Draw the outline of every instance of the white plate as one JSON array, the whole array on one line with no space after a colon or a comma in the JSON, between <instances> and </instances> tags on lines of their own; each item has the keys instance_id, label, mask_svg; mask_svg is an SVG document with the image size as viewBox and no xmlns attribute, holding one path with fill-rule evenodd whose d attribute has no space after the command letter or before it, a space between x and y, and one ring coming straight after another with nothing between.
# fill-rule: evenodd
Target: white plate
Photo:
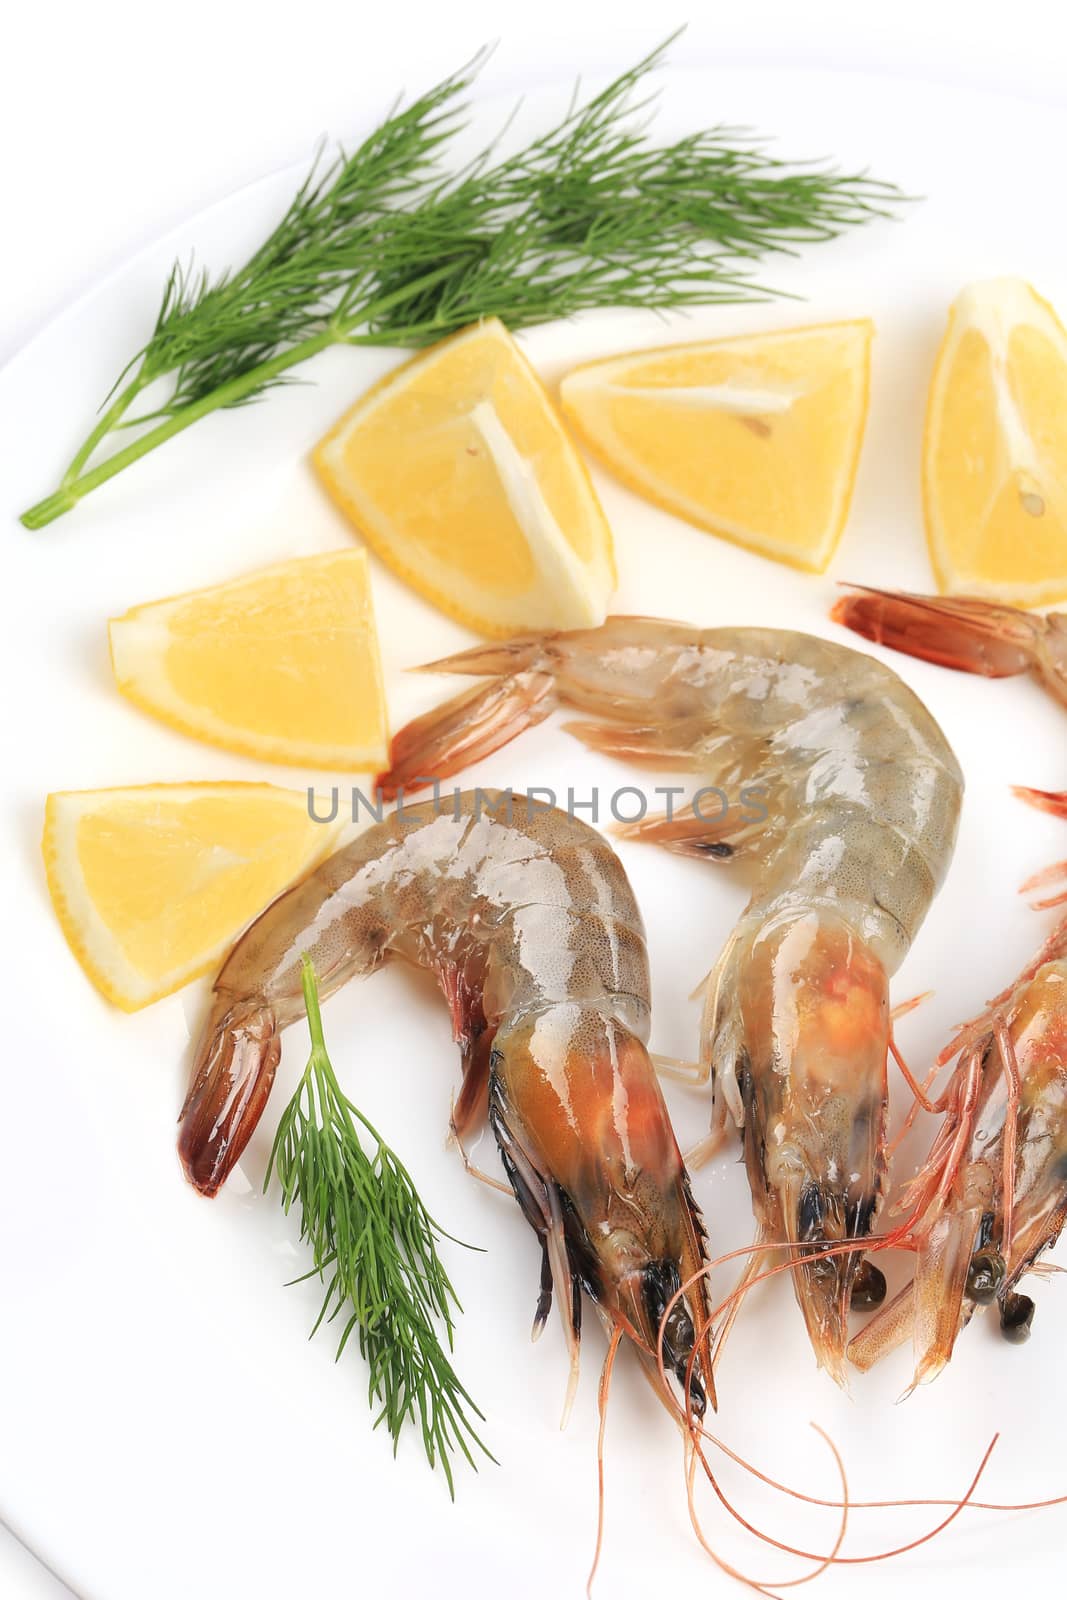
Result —
<instances>
[{"instance_id":1,"label":"white plate","mask_svg":"<svg viewBox=\"0 0 1067 1600\"><path fill-rule=\"evenodd\" d=\"M434 1213L487 1255L447 1251L464 1305L456 1363L487 1413L486 1436L502 1464L461 1474L455 1506L409 1437L393 1462L387 1437L371 1431L357 1355L335 1367L330 1336L306 1337L318 1303L315 1286L282 1287L304 1266L293 1223L258 1193L273 1124L306 1053L300 1029L290 1031L272 1107L228 1191L208 1205L181 1182L173 1141L204 984L130 1018L110 1010L79 973L50 912L37 848L43 798L50 789L191 778L261 778L300 785L302 776L197 746L133 711L111 685L103 621L131 604L350 539L308 475L305 452L337 412L395 359L387 352L334 352L314 364L315 383L199 425L38 534L15 525L15 513L50 489L120 364L146 334L169 261L193 248L215 266L238 259L293 190L296 169L240 194L137 258L49 328L0 375L5 514L5 829L4 1308L0 1323L0 1514L87 1600L185 1600L192 1594L274 1597L433 1590L523 1600L581 1593L594 1533L595 1376L603 1342L590 1323L582 1388L568 1432L556 1431L566 1372L558 1326L530 1348L538 1247L513 1206L466 1179L442 1140L457 1065L444 1010L431 984L397 968L329 1002L327 1034L351 1091L407 1158ZM964 281L1011 271L1067 304L1059 202L1067 119L1052 110L922 85L831 74L674 73L666 84L663 132L725 119L779 134L785 154L833 153L927 196L909 215L764 269L805 302L711 310L683 321L608 314L528 334L523 343L548 379L578 360L628 345L868 314L878 319L872 406L854 513L831 579L810 579L757 559L648 507L596 473L620 552L619 610L834 631L826 618L835 576L930 587L919 509L918 454L926 381L949 301ZM843 1396L817 1373L787 1286L754 1294L722 1370L720 1434L768 1470L833 1495L836 1475L809 1418L834 1435L858 1497L961 1494L994 1429L1005 1434L983 1486L987 1498L1025 1499L1062 1490L1064 1292L1043 1282L1032 1342L1019 1352L978 1318L942 1379L898 1408L904 1353ZM1008 781L1063 785L1063 718L1029 682L992 685L896 659L957 744L970 788L953 872L895 986L898 999L931 987L937 994L900 1028L912 1062L925 1067L950 1028L1014 973L1044 929L1015 893L1019 880L1067 848L1061 829L1011 799ZM607 1521L600 1593L638 1597L718 1580L687 1527L679 1440L629 1361L617 1371L608 1432ZM686 996L711 963L743 898L728 875L632 846L623 852L647 917L656 989L655 1047L685 1057L694 1048L698 1009ZM898 1563L835 1571L823 1581L831 1594L933 1592L958 1573L973 1596L998 1596L1049 1570L1062 1545L1063 1513L1009 1517L967 1510L944 1537ZM466 638L375 565L374 586L395 724L447 688L400 675L403 666L459 646ZM471 771L471 781L609 787L628 778L548 725ZM696 1181L717 1251L743 1244L751 1228L743 1171L727 1156ZM732 1470L725 1476L765 1528L824 1550L836 1520L764 1494ZM807 1569L740 1536L705 1494L706 1523L724 1553L763 1579ZM931 1525L933 1512L855 1512L850 1547L874 1551ZM683 1142L704 1128L706 1101L670 1090ZM551 94L526 107L527 124L560 109Z\"/></svg>"}]
</instances>

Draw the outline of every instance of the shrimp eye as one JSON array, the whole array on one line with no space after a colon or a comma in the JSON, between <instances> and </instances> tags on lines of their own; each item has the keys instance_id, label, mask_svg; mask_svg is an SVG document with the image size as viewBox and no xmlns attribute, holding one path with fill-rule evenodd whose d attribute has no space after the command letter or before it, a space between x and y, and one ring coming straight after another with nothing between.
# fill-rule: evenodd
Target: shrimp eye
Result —
<instances>
[{"instance_id":1,"label":"shrimp eye","mask_svg":"<svg viewBox=\"0 0 1067 1600\"><path fill-rule=\"evenodd\" d=\"M1006 1270L1004 1260L999 1251L990 1246L976 1252L971 1261L967 1276L966 1291L969 1298L979 1305L988 1305L994 1300L1003 1282Z\"/></svg>"},{"instance_id":2,"label":"shrimp eye","mask_svg":"<svg viewBox=\"0 0 1067 1600\"><path fill-rule=\"evenodd\" d=\"M885 1277L881 1270L867 1259L858 1265L852 1284L850 1299L851 1309L859 1311L870 1310L882 1304L886 1297L887 1285Z\"/></svg>"},{"instance_id":3,"label":"shrimp eye","mask_svg":"<svg viewBox=\"0 0 1067 1600\"><path fill-rule=\"evenodd\" d=\"M1025 1343L1030 1336L1035 1307L1033 1300L1028 1296L1015 1293L1007 1294L1001 1304L1001 1330L1004 1338L1013 1343Z\"/></svg>"}]
</instances>

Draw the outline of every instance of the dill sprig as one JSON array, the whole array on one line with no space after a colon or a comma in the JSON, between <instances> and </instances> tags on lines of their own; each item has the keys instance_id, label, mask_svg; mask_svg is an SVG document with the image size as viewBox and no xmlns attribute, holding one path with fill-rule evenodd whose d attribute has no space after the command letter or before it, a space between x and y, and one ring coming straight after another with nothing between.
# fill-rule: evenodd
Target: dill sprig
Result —
<instances>
[{"instance_id":1,"label":"dill sprig","mask_svg":"<svg viewBox=\"0 0 1067 1600\"><path fill-rule=\"evenodd\" d=\"M465 97L483 62L484 54L387 119L356 150L315 166L272 233L241 268L217 277L179 264L171 271L151 337L124 370L56 491L22 515L25 526L38 528L70 510L83 496L215 409L245 405L289 380L293 368L334 344L424 346L483 317L496 315L514 329L604 306L668 309L761 298L773 292L753 279L751 262L770 252L791 252L887 214L903 198L892 185L827 165L784 163L746 131L721 125L660 145L649 136L655 97L643 92L648 74L660 64L670 39L588 101L575 102L559 124L511 155L499 157L495 140L457 172L441 163L470 111ZM92 464L105 440L130 427L140 430L132 441Z\"/></svg>"},{"instance_id":2,"label":"dill sprig","mask_svg":"<svg viewBox=\"0 0 1067 1600\"><path fill-rule=\"evenodd\" d=\"M377 1426L384 1421L396 1446L404 1425L417 1424L430 1465L440 1462L454 1498L452 1455L458 1449L474 1467L474 1448L493 1459L478 1436L473 1418L485 1419L455 1373L451 1360L455 1312L461 1308L436 1246L446 1235L427 1211L405 1166L341 1089L326 1050L314 969L305 955L301 974L312 1047L305 1072L280 1121L263 1187L277 1174L286 1213L296 1201L301 1210L301 1237L310 1244L314 1265L306 1277L320 1276L327 1288L312 1334L324 1323L344 1318L337 1351L338 1360L354 1333L368 1368L368 1393ZM364 1151L364 1137L374 1141L373 1154ZM437 1331L443 1323L447 1351Z\"/></svg>"}]
</instances>

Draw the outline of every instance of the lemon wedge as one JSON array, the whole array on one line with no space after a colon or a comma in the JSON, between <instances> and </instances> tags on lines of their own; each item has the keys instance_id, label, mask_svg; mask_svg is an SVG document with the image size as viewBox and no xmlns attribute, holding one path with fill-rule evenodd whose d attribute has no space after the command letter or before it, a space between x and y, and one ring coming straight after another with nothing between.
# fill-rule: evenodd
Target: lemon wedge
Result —
<instances>
[{"instance_id":1,"label":"lemon wedge","mask_svg":"<svg viewBox=\"0 0 1067 1600\"><path fill-rule=\"evenodd\" d=\"M119 689L136 704L189 735L262 760L344 770L377 770L387 757L388 734L380 664L365 551L336 552L275 565L218 586L138 606L109 623L112 664Z\"/></svg>"},{"instance_id":2,"label":"lemon wedge","mask_svg":"<svg viewBox=\"0 0 1067 1600\"><path fill-rule=\"evenodd\" d=\"M310 817L307 794L263 784L224 783L171 785L56 793L47 798L42 847L49 891L67 943L98 990L125 1011L134 1011L173 991L215 965L240 930L282 890L329 851L341 823L318 823Z\"/></svg>"},{"instance_id":3,"label":"lemon wedge","mask_svg":"<svg viewBox=\"0 0 1067 1600\"><path fill-rule=\"evenodd\" d=\"M1067 333L1049 304L1021 279L1004 278L968 287L954 303L931 383L924 440L924 504L930 554L940 588L1032 606L1067 599Z\"/></svg>"},{"instance_id":4,"label":"lemon wedge","mask_svg":"<svg viewBox=\"0 0 1067 1600\"><path fill-rule=\"evenodd\" d=\"M444 611L486 635L506 636L520 630L595 625L603 621L615 578L610 531L584 467L538 377L503 325L493 318L428 349L373 387L315 448L314 465L329 494L380 557L422 595Z\"/></svg>"},{"instance_id":5,"label":"lemon wedge","mask_svg":"<svg viewBox=\"0 0 1067 1600\"><path fill-rule=\"evenodd\" d=\"M825 570L846 523L867 411L872 323L860 320L629 353L575 368L561 383L562 411L597 457L630 488L677 515L761 554L806 570Z\"/></svg>"}]
</instances>

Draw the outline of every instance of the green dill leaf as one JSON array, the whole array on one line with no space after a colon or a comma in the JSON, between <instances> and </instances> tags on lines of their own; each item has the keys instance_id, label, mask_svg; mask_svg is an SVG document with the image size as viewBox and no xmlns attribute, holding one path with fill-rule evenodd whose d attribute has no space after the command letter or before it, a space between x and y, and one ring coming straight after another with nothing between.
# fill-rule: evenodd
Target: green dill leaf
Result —
<instances>
[{"instance_id":1,"label":"green dill leaf","mask_svg":"<svg viewBox=\"0 0 1067 1600\"><path fill-rule=\"evenodd\" d=\"M425 1207L405 1166L342 1090L325 1047L315 974L305 955L302 976L312 1047L304 1074L280 1119L267 1168L264 1189L277 1178L284 1210L299 1205L301 1239L311 1247L313 1267L294 1282L317 1275L324 1285L324 1297L310 1336L327 1323L341 1322L335 1358L339 1360L354 1336L368 1368L368 1398L378 1426L384 1422L396 1447L406 1424L418 1427L430 1465L440 1464L454 1498L451 1457L457 1450L475 1467L475 1450L494 1460L476 1430L484 1416L458 1378L450 1359L459 1301L437 1250L445 1235ZM443 1345L437 1325L443 1324L448 1349Z\"/></svg>"},{"instance_id":2,"label":"green dill leaf","mask_svg":"<svg viewBox=\"0 0 1067 1600\"><path fill-rule=\"evenodd\" d=\"M82 497L214 410L246 406L292 380L292 369L334 344L424 346L479 319L496 315L513 330L603 306L669 309L764 298L774 292L752 275L758 259L834 238L844 230L892 215L905 198L891 185L823 163L784 163L747 130L718 125L661 145L651 136L655 98L647 90L648 75L660 65L670 39L588 101L575 100L558 124L510 155L499 154L499 137L456 171L443 162L468 116L466 96L485 58L485 52L406 107L398 107L353 151L319 156L276 226L243 266L214 276L193 262L175 264L165 284L155 325L144 347L124 367L95 424L54 492L22 515L25 526L39 528L72 508ZM97 461L105 440L135 436ZM132 409L149 389L154 395L145 409Z\"/></svg>"}]
</instances>

